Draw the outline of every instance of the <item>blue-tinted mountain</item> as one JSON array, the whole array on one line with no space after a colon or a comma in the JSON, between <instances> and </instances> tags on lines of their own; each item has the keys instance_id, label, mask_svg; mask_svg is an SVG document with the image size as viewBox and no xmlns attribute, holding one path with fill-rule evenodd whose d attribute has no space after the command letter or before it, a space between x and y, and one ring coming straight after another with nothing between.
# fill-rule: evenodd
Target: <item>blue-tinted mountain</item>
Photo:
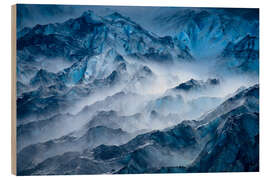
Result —
<instances>
[{"instance_id":1,"label":"blue-tinted mountain","mask_svg":"<svg viewBox=\"0 0 270 180\"><path fill-rule=\"evenodd\" d=\"M26 162L32 163L35 158L34 164L44 160L49 157L69 151L81 151L87 148L93 148L101 144L122 144L138 134L144 132L144 130L138 130L137 124L141 123L141 127L145 122L139 113L131 116L124 116L118 115L118 113L114 111L100 111L92 117L87 115L90 112L81 112L76 115L66 114L57 115L49 119L41 120L19 125L17 128L17 150L19 158L22 164L27 164ZM21 169L29 168L29 164ZM29 153L32 157L26 157ZM35 154L32 153L35 149ZM110 134L107 137L106 134Z\"/></svg>"},{"instance_id":2,"label":"blue-tinted mountain","mask_svg":"<svg viewBox=\"0 0 270 180\"><path fill-rule=\"evenodd\" d=\"M42 70L39 70L35 76L30 80L30 83L32 87L42 86L44 87L52 85L58 83L60 81L57 76L53 73L47 72L46 70L40 69Z\"/></svg>"},{"instance_id":3,"label":"blue-tinted mountain","mask_svg":"<svg viewBox=\"0 0 270 180\"><path fill-rule=\"evenodd\" d=\"M215 137L207 143L205 147L197 158L193 163L188 169L188 172L233 172L246 171L251 172L255 171L255 172L259 171L259 117L258 113L242 113L228 118L225 123L223 127L219 126Z\"/></svg>"},{"instance_id":4,"label":"blue-tinted mountain","mask_svg":"<svg viewBox=\"0 0 270 180\"><path fill-rule=\"evenodd\" d=\"M235 42L230 42L226 47L222 53L220 57L222 59L219 63L222 65L227 67L232 70L240 72L253 72L258 73L259 65L259 41L258 37L249 35L248 35Z\"/></svg>"},{"instance_id":5,"label":"blue-tinted mountain","mask_svg":"<svg viewBox=\"0 0 270 180\"><path fill-rule=\"evenodd\" d=\"M64 127L63 128L63 124L67 124L65 125L70 128L71 132L73 127L68 125L73 122L72 121L73 116L69 114L62 115L60 114L56 115L51 118L43 120L30 122L25 124L19 124L17 128L17 150L20 151L23 147L40 142L49 140L49 139L62 136L66 134L65 133L69 132L68 128Z\"/></svg>"},{"instance_id":6,"label":"blue-tinted mountain","mask_svg":"<svg viewBox=\"0 0 270 180\"><path fill-rule=\"evenodd\" d=\"M211 79L209 79L206 81L191 79L187 81L180 84L171 90L178 92L177 91L187 92L202 91L207 89L214 88L220 85L220 80L215 78Z\"/></svg>"},{"instance_id":7,"label":"blue-tinted mountain","mask_svg":"<svg viewBox=\"0 0 270 180\"><path fill-rule=\"evenodd\" d=\"M131 20L123 16L118 13L114 13L105 17L96 16L92 11L87 11L81 16L75 19L71 19L63 23L59 24L37 25L24 35L17 40L18 51L28 51L36 56L39 55L44 55L48 57L64 57L70 60L81 58L87 55L94 55L102 53L107 49L116 47L118 51L124 55L135 55L147 58L158 58L162 61L168 59L172 59L175 55L176 59L178 55L183 56L183 53L186 53L186 58L192 58L187 52L182 52L182 50L174 46L172 38L168 37L159 37L149 32Z\"/></svg>"},{"instance_id":8,"label":"blue-tinted mountain","mask_svg":"<svg viewBox=\"0 0 270 180\"><path fill-rule=\"evenodd\" d=\"M131 75L131 81L141 81L143 84L142 77L152 76L151 71L146 65L134 75L127 71L128 64L125 60L126 57L138 58L141 60L150 61L165 62L184 59L188 60L192 59L188 52L183 51L174 45L173 40L169 37L160 37L144 29L138 24L118 13L114 13L105 17L96 16L92 11L87 11L77 18L68 20L63 23L59 23L44 25L37 25L30 29L23 31L17 40L17 65L20 71L17 74L17 78L21 80L31 91L24 94L17 100L18 104L18 115L19 119L24 119L28 118L38 119L47 118L46 114L55 115L61 106L63 110L72 103L92 93L97 89L114 86L118 82L124 77L127 81ZM63 59L72 65L58 72L50 72L50 69L43 69L42 65L43 61L52 61L57 58ZM104 58L103 54L108 54Z\"/></svg>"},{"instance_id":9,"label":"blue-tinted mountain","mask_svg":"<svg viewBox=\"0 0 270 180\"><path fill-rule=\"evenodd\" d=\"M31 80L32 87L37 87L37 88L22 94L21 96L17 98L17 115L19 120L30 119L42 119L50 117L60 113L60 108L63 113L66 108L92 93L96 92L99 89L103 89L115 86L121 80L120 74L122 73L118 71L114 71L109 75L103 79L95 79L93 82L81 84L84 79L85 66L82 62L78 62L63 71L56 74L47 72L44 70L40 70L35 77L34 76Z\"/></svg>"},{"instance_id":10,"label":"blue-tinted mountain","mask_svg":"<svg viewBox=\"0 0 270 180\"><path fill-rule=\"evenodd\" d=\"M245 11L241 11L238 9L228 9L230 8L223 9L195 8L193 9L186 9L174 10L166 12L162 12L153 18L154 22L154 26L158 28L161 34L169 34L175 37L176 40L181 42L181 44L188 48L193 56L199 59L204 59L213 58L221 53L228 43L249 34L253 36L258 37L259 33L259 13L258 9L249 9Z\"/></svg>"},{"instance_id":11,"label":"blue-tinted mountain","mask_svg":"<svg viewBox=\"0 0 270 180\"><path fill-rule=\"evenodd\" d=\"M154 131L139 135L125 144L118 146L110 146L102 145L92 150L88 149L82 152L67 153L49 158L31 169L20 172L23 174L70 174L75 173L79 174L88 173L141 173L152 172L156 173L165 172L212 172L235 171L239 172L246 171L258 171L258 129L259 125L258 108L258 97L259 89L258 84L241 91L234 96L228 99L214 110L204 116L202 120L196 121L185 121L173 127L160 131ZM223 112L218 110L223 108L227 110Z\"/></svg>"},{"instance_id":12,"label":"blue-tinted mountain","mask_svg":"<svg viewBox=\"0 0 270 180\"><path fill-rule=\"evenodd\" d=\"M182 8L168 8L159 12L151 11L146 19L155 19L147 25L132 16L128 17L118 12L98 15L92 11L86 11L82 14L61 22L42 23L31 27L26 27L17 33L17 143L18 171L19 175L123 173L193 172L258 171L259 167L258 151L259 101L259 86L255 85L248 88L239 87L258 83L256 79L259 67L258 9L250 9L240 11L236 9ZM52 11L44 7L44 17L62 11L60 7ZM148 30L149 26L156 29L155 33ZM235 92L231 89L240 88ZM162 92L156 90L160 88Z\"/></svg>"},{"instance_id":13,"label":"blue-tinted mountain","mask_svg":"<svg viewBox=\"0 0 270 180\"><path fill-rule=\"evenodd\" d=\"M32 168L39 163L48 158L54 156L62 154L69 151L80 151L87 148L93 148L98 146L102 144L111 145L115 145L122 144L128 141L132 136L126 132L119 129L114 129L103 126L96 126L96 127L85 129L84 131L72 133L57 139L50 140L43 143L39 143L32 145L28 146L21 150L18 154L18 171L24 171Z\"/></svg>"},{"instance_id":14,"label":"blue-tinted mountain","mask_svg":"<svg viewBox=\"0 0 270 180\"><path fill-rule=\"evenodd\" d=\"M153 172L162 173L198 172L242 172L246 171L250 172L255 171L259 171L259 118L258 114L259 110L258 108L259 98L258 100L259 90L258 85L255 85L238 93L233 97L230 98L223 103L216 109L208 114L199 121L199 125L197 128L201 138L205 138L209 140L193 163L186 167L164 167L158 170L154 170ZM224 112L220 110L224 108Z\"/></svg>"},{"instance_id":15,"label":"blue-tinted mountain","mask_svg":"<svg viewBox=\"0 0 270 180\"><path fill-rule=\"evenodd\" d=\"M163 163L157 157L162 154L167 158L174 159L170 155L166 155L166 149L171 148L170 152L175 154L175 155L179 154L178 149L181 148L190 150L190 153L195 153L191 150L196 148L196 140L192 133L192 128L187 125L181 125L174 130L170 130L165 132L157 131L146 134L140 135L126 144L118 147L119 154L114 153L116 148L113 146L107 146L103 145L96 148L92 152L87 150L80 154L81 158L73 156L72 161L81 161L83 158L86 161L82 164L80 163L75 165L89 166L87 168L92 169L90 164L96 161L96 168L104 166L103 173L110 171L116 170L120 167L123 167L123 163L126 164L128 163L130 168L136 168L137 171L142 168L147 168L147 166L151 167L152 162L158 162ZM58 158L58 156L54 156L50 161L45 160L34 168L20 173L25 174L30 172L34 174L36 172L40 173L42 168L46 168L49 166L53 167L53 171L43 169L42 171L48 174L57 174L62 172L60 164L54 164L48 165L52 162L54 162L55 158ZM91 158L84 158L91 154L93 154L93 158L98 160L91 161ZM63 166L61 167L66 167L66 161L63 161ZM102 152L108 156L101 155L101 152ZM77 173L82 174L80 169ZM178 141L179 137L183 141ZM65 156L68 154L64 154L61 156ZM171 142L166 140L171 139ZM116 159L112 161L111 159ZM78 169L82 168L75 168Z\"/></svg>"},{"instance_id":16,"label":"blue-tinted mountain","mask_svg":"<svg viewBox=\"0 0 270 180\"><path fill-rule=\"evenodd\" d=\"M113 86L122 80L129 81L128 86L135 90L137 82L143 85L148 84L153 80L153 73L149 67L145 66L137 71L135 74L131 74L131 66L125 59L131 57L142 62L147 62L154 61L159 63L163 62L178 61L188 61L192 58L189 52L190 47L183 46L183 43L176 40L169 36L161 37L148 31L130 19L118 13L114 13L103 17L95 15L92 11L87 11L77 18L70 19L62 23L39 25L23 30L17 40L17 64L18 68L17 79L26 86L20 89L28 91L24 93L20 93L18 100L18 119L24 119L28 118L37 119L42 119L47 118L48 112L51 112L51 117L57 114L60 107L64 110L67 107L87 96L101 89ZM237 70L249 71L251 68L256 69L258 62L256 59L258 52L258 48L256 44L256 36L248 36L236 44L231 51L229 47L225 48L224 58L230 54L231 61L225 61L225 68L238 61L243 63L233 67ZM43 69L40 62L47 61L49 58L52 62L56 58L61 58L73 65L58 72L50 72L50 69ZM200 18L197 12L191 12L196 20L196 26L204 27L206 23L205 18L214 16L210 12L204 11L199 13L202 17ZM195 82L191 81L174 88L186 91L192 86L191 90L197 87L194 86L204 86Z\"/></svg>"}]
</instances>

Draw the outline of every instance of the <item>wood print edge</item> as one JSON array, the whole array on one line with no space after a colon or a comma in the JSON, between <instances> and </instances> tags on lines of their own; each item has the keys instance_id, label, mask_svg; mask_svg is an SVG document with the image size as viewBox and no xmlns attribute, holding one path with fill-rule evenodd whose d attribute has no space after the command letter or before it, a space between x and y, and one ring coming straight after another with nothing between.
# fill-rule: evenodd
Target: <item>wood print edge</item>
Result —
<instances>
[{"instance_id":1,"label":"wood print edge","mask_svg":"<svg viewBox=\"0 0 270 180\"><path fill-rule=\"evenodd\" d=\"M12 77L11 86L11 111L11 170L12 174L16 175L17 174L16 169L17 160L16 155L16 9L17 11L16 5L12 5L11 8L11 54L11 79Z\"/></svg>"}]
</instances>

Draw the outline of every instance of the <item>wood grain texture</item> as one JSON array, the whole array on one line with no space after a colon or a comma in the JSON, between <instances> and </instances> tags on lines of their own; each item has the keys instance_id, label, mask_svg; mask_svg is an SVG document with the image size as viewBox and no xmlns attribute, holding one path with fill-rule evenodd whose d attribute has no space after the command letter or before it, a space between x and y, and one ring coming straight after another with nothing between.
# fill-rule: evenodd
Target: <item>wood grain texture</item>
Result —
<instances>
[{"instance_id":1,"label":"wood grain texture","mask_svg":"<svg viewBox=\"0 0 270 180\"><path fill-rule=\"evenodd\" d=\"M11 66L12 69L11 70L12 75L11 76L12 80L11 89L11 102L11 119L11 133L12 131L11 138L11 170L12 174L16 175L16 130L16 5L13 5L11 11L11 27L12 31L11 36L11 61L12 61Z\"/></svg>"}]
</instances>

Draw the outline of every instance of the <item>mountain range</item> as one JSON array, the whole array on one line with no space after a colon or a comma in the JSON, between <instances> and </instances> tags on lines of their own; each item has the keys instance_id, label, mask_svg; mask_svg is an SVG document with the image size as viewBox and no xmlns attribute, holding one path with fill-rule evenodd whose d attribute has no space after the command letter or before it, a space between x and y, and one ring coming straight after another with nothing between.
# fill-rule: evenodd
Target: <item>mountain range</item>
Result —
<instances>
[{"instance_id":1,"label":"mountain range","mask_svg":"<svg viewBox=\"0 0 270 180\"><path fill-rule=\"evenodd\" d=\"M61 13L61 5L53 11L44 8L44 16L48 16L45 23L29 27L23 26L17 33L17 171L19 175L92 174L152 173L254 171L259 171L259 87L258 83L259 67L259 40L257 11L253 9L240 10L209 8L165 9L161 11L151 10L145 21L135 18L136 12L130 12L131 17L120 14L124 9L106 14L100 9L97 14L91 7L80 15L72 11L74 15L62 22L47 22L57 12ZM29 13L24 7L19 16ZM70 12L72 9L67 8L62 13Z\"/></svg>"}]
</instances>

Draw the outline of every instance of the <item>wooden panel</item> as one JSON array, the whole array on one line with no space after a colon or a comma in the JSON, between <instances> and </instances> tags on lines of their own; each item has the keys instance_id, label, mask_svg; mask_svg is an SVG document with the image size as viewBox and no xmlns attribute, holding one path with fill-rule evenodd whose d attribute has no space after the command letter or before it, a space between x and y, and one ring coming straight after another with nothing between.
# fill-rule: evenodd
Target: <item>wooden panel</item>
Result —
<instances>
[{"instance_id":1,"label":"wooden panel","mask_svg":"<svg viewBox=\"0 0 270 180\"><path fill-rule=\"evenodd\" d=\"M12 41L11 46L11 58L12 64L11 62L12 67L11 65L12 70L11 71L12 75L11 94L12 98L11 96L11 119L12 117L11 124L11 133L12 131L11 140L11 168L12 174L16 175L16 5L13 5L12 7L11 14L12 12L11 19L11 27L12 31L11 40Z\"/></svg>"}]
</instances>

